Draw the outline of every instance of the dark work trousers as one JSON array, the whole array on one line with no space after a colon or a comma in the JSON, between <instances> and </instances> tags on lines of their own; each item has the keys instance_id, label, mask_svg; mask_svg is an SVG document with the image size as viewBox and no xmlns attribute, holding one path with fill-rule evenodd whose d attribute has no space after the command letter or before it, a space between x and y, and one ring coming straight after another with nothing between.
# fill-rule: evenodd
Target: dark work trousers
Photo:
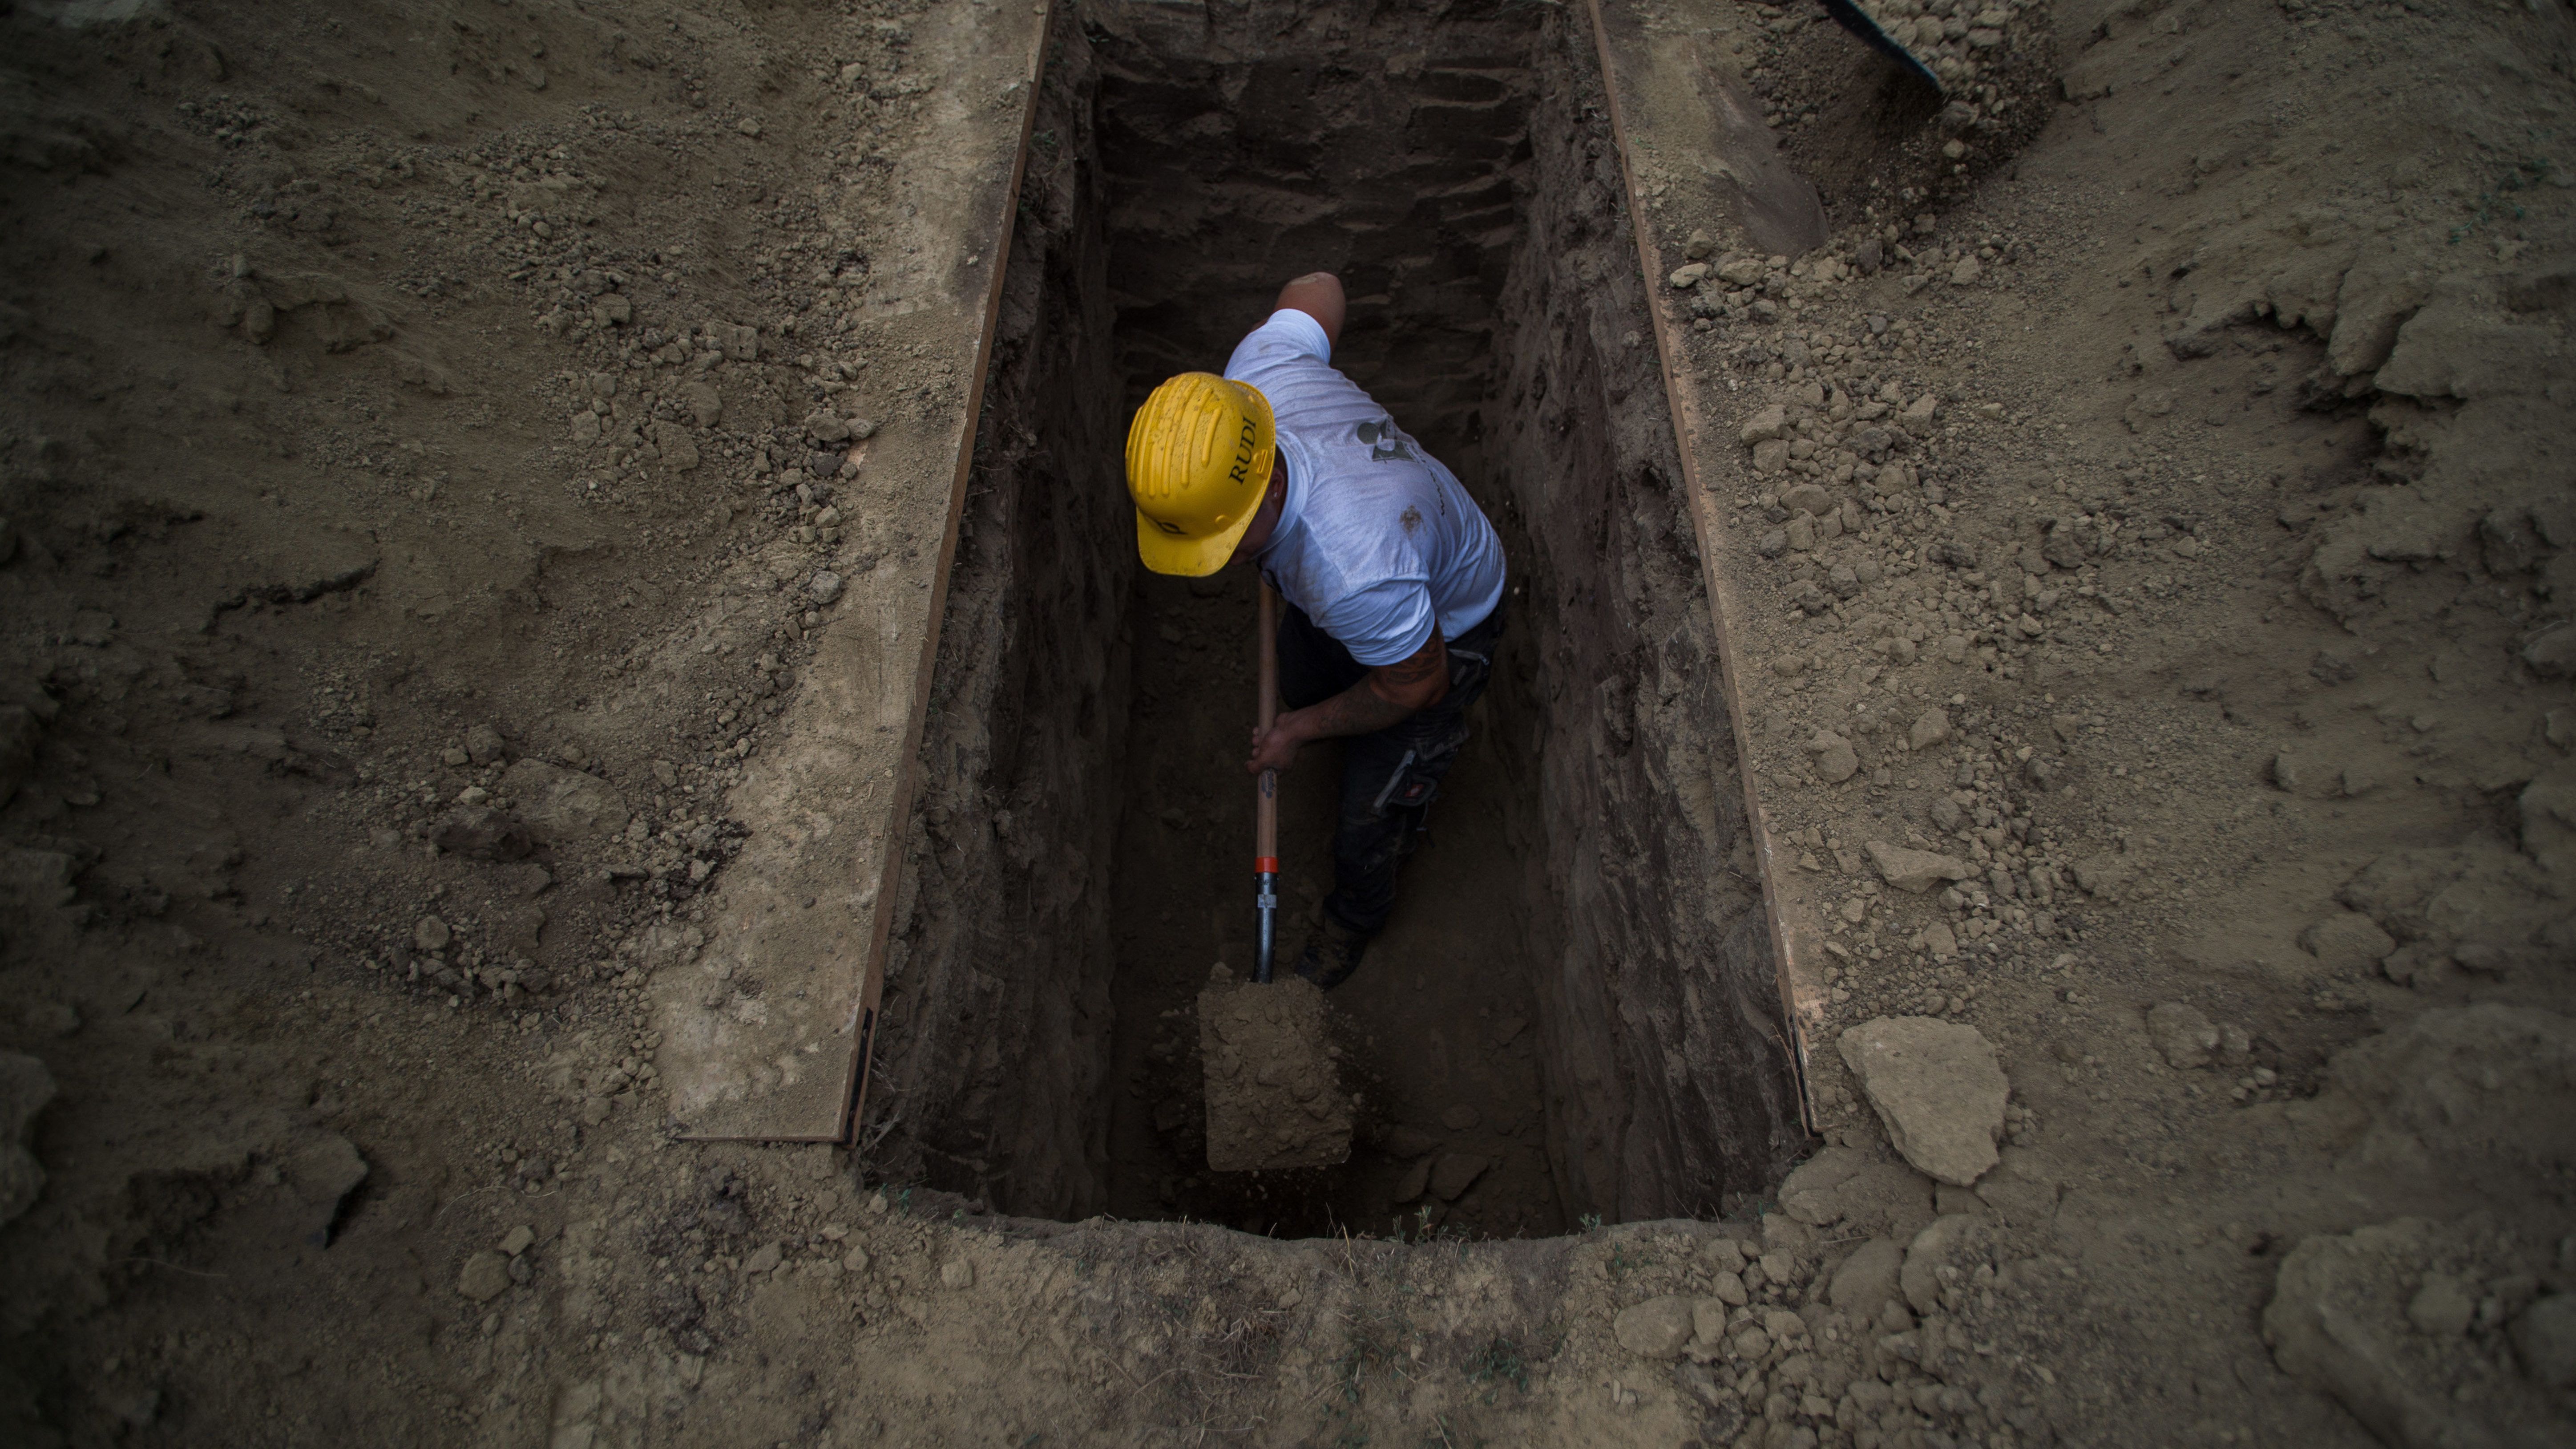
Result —
<instances>
[{"instance_id":1,"label":"dark work trousers","mask_svg":"<svg viewBox=\"0 0 2576 1449\"><path fill-rule=\"evenodd\" d=\"M1367 937L1378 933L1392 910L1397 871L1461 745L1469 738L1464 714L1486 688L1504 621L1500 601L1486 619L1446 644L1450 684L1443 700L1382 731L1344 739L1338 824L1333 846L1335 885L1323 907L1341 926ZM1281 698L1286 709L1306 708L1350 689L1370 672L1339 642L1324 632L1292 603L1284 605L1277 645Z\"/></svg>"}]
</instances>

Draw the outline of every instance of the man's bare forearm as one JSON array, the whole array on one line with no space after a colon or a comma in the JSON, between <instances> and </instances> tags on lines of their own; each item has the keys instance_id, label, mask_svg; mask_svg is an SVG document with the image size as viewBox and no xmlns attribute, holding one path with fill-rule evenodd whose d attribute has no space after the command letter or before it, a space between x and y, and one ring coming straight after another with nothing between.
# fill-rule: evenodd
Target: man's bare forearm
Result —
<instances>
[{"instance_id":1,"label":"man's bare forearm","mask_svg":"<svg viewBox=\"0 0 2576 1449\"><path fill-rule=\"evenodd\" d=\"M1395 663L1374 668L1351 688L1301 712L1293 727L1304 738L1343 737L1373 733L1403 721L1419 710L1437 703L1447 693L1447 658L1444 640L1436 629L1414 655Z\"/></svg>"},{"instance_id":2,"label":"man's bare forearm","mask_svg":"<svg viewBox=\"0 0 2576 1449\"><path fill-rule=\"evenodd\" d=\"M1396 725L1416 712L1415 708L1383 697L1373 686L1372 680L1364 679L1342 693L1300 712L1299 733L1309 738L1345 737L1369 734Z\"/></svg>"}]
</instances>

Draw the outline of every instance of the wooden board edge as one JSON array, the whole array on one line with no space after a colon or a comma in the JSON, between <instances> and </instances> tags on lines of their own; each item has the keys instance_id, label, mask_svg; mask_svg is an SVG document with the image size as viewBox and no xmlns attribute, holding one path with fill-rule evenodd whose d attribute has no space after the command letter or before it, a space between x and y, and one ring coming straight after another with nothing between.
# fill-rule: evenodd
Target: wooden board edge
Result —
<instances>
[{"instance_id":1,"label":"wooden board edge","mask_svg":"<svg viewBox=\"0 0 2576 1449\"><path fill-rule=\"evenodd\" d=\"M1763 905L1774 961L1774 977L1803 1130L1812 1137L1820 1131L1808 1060L1808 1045L1795 1000L1792 941L1776 884L1781 863L1751 760L1751 734L1739 684L1740 650L1729 620L1737 614L1737 600L1716 563L1727 532L1703 483L1695 448L1699 408L1683 366L1673 318L1660 303L1660 259L1643 185L1634 160L1605 6L1615 0L1586 0L1631 218L1649 316L1710 607L1712 628L1719 642L1720 683L1737 746L1738 764L1762 887Z\"/></svg>"},{"instance_id":2,"label":"wooden board edge","mask_svg":"<svg viewBox=\"0 0 2576 1449\"><path fill-rule=\"evenodd\" d=\"M1023 84L1024 99L1007 182L999 189L998 232L990 249L989 274L973 355L972 374L956 448L956 462L927 604L928 612L888 815L891 823L862 963L860 989L849 1023L842 1030L853 1039L835 1129L827 1135L762 1133L679 1133L677 1141L852 1144L864 1113L885 978L885 965L906 858L904 840L920 775L919 753L943 630L947 598L1002 298L1055 7L1041 4Z\"/></svg>"}]
</instances>

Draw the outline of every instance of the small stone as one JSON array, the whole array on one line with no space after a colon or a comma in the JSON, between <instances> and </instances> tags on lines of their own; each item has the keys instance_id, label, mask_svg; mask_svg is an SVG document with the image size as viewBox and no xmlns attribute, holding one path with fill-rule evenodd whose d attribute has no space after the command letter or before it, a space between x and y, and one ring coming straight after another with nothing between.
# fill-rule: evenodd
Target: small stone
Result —
<instances>
[{"instance_id":1,"label":"small stone","mask_svg":"<svg viewBox=\"0 0 2576 1449\"><path fill-rule=\"evenodd\" d=\"M471 755L464 747L452 746L441 751L441 762L451 768L462 768L471 763Z\"/></svg>"},{"instance_id":2,"label":"small stone","mask_svg":"<svg viewBox=\"0 0 2576 1449\"><path fill-rule=\"evenodd\" d=\"M1882 841L1869 841L1864 848L1883 879L1891 886L1915 894L1925 893L1940 884L1973 878L1975 871L1970 863L1956 857L1898 846Z\"/></svg>"},{"instance_id":3,"label":"small stone","mask_svg":"<svg viewBox=\"0 0 2576 1449\"><path fill-rule=\"evenodd\" d=\"M1788 521L1781 535L1788 547L1800 552L1808 552L1816 546L1817 539L1814 519L1806 514L1797 512Z\"/></svg>"},{"instance_id":4,"label":"small stone","mask_svg":"<svg viewBox=\"0 0 2576 1449\"><path fill-rule=\"evenodd\" d=\"M1783 440L1775 438L1754 444L1752 456L1752 466L1757 475L1767 476L1778 474L1785 469L1789 460L1789 444Z\"/></svg>"},{"instance_id":5,"label":"small stone","mask_svg":"<svg viewBox=\"0 0 2576 1449\"><path fill-rule=\"evenodd\" d=\"M1952 270L1949 279L1951 285L1964 287L1971 285L1978 281L1982 274L1982 265L1974 255L1963 258Z\"/></svg>"},{"instance_id":6,"label":"small stone","mask_svg":"<svg viewBox=\"0 0 2576 1449\"><path fill-rule=\"evenodd\" d=\"M1697 1350L1716 1351L1723 1343L1730 1307L1743 1305L1742 1288L1740 1282L1737 1286L1738 1297L1731 1301L1721 1296L1701 1297L1692 1304L1693 1331L1690 1346Z\"/></svg>"},{"instance_id":7,"label":"small stone","mask_svg":"<svg viewBox=\"0 0 2576 1449\"><path fill-rule=\"evenodd\" d=\"M1704 261L1712 254L1715 245L1713 237L1704 229L1694 229L1689 235L1684 247L1684 257L1691 261Z\"/></svg>"},{"instance_id":8,"label":"small stone","mask_svg":"<svg viewBox=\"0 0 2576 1449\"><path fill-rule=\"evenodd\" d=\"M1781 494L1781 502L1783 506L1800 511L1820 519L1837 508L1836 500L1830 491L1818 484L1807 482L1790 487Z\"/></svg>"},{"instance_id":9,"label":"small stone","mask_svg":"<svg viewBox=\"0 0 2576 1449\"><path fill-rule=\"evenodd\" d=\"M508 1289L512 1282L509 1257L497 1251L485 1250L469 1256L463 1265L457 1285L461 1295L476 1303L487 1302Z\"/></svg>"},{"instance_id":10,"label":"small stone","mask_svg":"<svg viewBox=\"0 0 2576 1449\"><path fill-rule=\"evenodd\" d=\"M808 583L808 594L817 605L829 605L838 599L843 591L844 583L842 576L835 572L824 570L816 573Z\"/></svg>"},{"instance_id":11,"label":"small stone","mask_svg":"<svg viewBox=\"0 0 2576 1449\"><path fill-rule=\"evenodd\" d=\"M1842 1033L1838 1048L1902 1157L1934 1179L1966 1188L1995 1163L2009 1088L1992 1045L1975 1028L1924 1017L1875 1019Z\"/></svg>"},{"instance_id":12,"label":"small stone","mask_svg":"<svg viewBox=\"0 0 2576 1449\"><path fill-rule=\"evenodd\" d=\"M1850 741L1839 735L1826 731L1818 731L1806 748L1816 756L1814 767L1819 778L1828 783L1840 783L1850 778L1859 768L1858 756Z\"/></svg>"},{"instance_id":13,"label":"small stone","mask_svg":"<svg viewBox=\"0 0 2576 1449\"><path fill-rule=\"evenodd\" d=\"M2576 672L2576 624L2559 624L2542 630L2529 637L2519 655L2536 673L2549 678L2561 678Z\"/></svg>"},{"instance_id":14,"label":"small stone","mask_svg":"<svg viewBox=\"0 0 2576 1449\"><path fill-rule=\"evenodd\" d=\"M505 1236L500 1245L500 1251L514 1258L525 1252L536 1240L536 1233L532 1226L523 1224L514 1228Z\"/></svg>"},{"instance_id":15,"label":"small stone","mask_svg":"<svg viewBox=\"0 0 2576 1449\"><path fill-rule=\"evenodd\" d=\"M652 762L653 772L657 783L666 789L676 787L679 782L679 775L676 767L671 761L664 759L657 759Z\"/></svg>"},{"instance_id":16,"label":"small stone","mask_svg":"<svg viewBox=\"0 0 2576 1449\"><path fill-rule=\"evenodd\" d=\"M1724 1274L1740 1273L1748 1260L1740 1244L1732 1238L1718 1237L1710 1240L1704 1250L1712 1265L1713 1271Z\"/></svg>"},{"instance_id":17,"label":"small stone","mask_svg":"<svg viewBox=\"0 0 2576 1449\"><path fill-rule=\"evenodd\" d=\"M1429 1189L1445 1201L1454 1201L1492 1166L1492 1159L1481 1155L1449 1153L1439 1157L1429 1177Z\"/></svg>"},{"instance_id":18,"label":"small stone","mask_svg":"<svg viewBox=\"0 0 2576 1449\"><path fill-rule=\"evenodd\" d=\"M746 137L757 138L762 134L763 128L761 123L757 118L747 117L737 123L737 131Z\"/></svg>"},{"instance_id":19,"label":"small stone","mask_svg":"<svg viewBox=\"0 0 2576 1449\"><path fill-rule=\"evenodd\" d=\"M773 1272L783 1260L783 1247L778 1241L773 1240L760 1246L742 1263L742 1271L748 1275L759 1275Z\"/></svg>"},{"instance_id":20,"label":"small stone","mask_svg":"<svg viewBox=\"0 0 2576 1449\"><path fill-rule=\"evenodd\" d=\"M1748 445L1782 437L1788 426L1784 406L1772 405L1759 410L1745 421L1739 431L1739 440Z\"/></svg>"},{"instance_id":21,"label":"small stone","mask_svg":"<svg viewBox=\"0 0 2576 1449\"><path fill-rule=\"evenodd\" d=\"M1763 280L1767 268L1763 257L1746 255L1724 259L1717 265L1715 273L1722 282L1735 287L1750 286Z\"/></svg>"},{"instance_id":22,"label":"small stone","mask_svg":"<svg viewBox=\"0 0 2576 1449\"><path fill-rule=\"evenodd\" d=\"M2090 895L2114 899L2121 897L2134 881L2136 874L2136 860L2124 854L2106 853L2077 860L2070 867L2076 878L2078 886Z\"/></svg>"},{"instance_id":23,"label":"small stone","mask_svg":"<svg viewBox=\"0 0 2576 1449\"><path fill-rule=\"evenodd\" d=\"M1749 1293L1738 1271L1720 1270L1711 1274L1711 1291L1720 1302L1734 1306L1744 1306L1749 1300Z\"/></svg>"},{"instance_id":24,"label":"small stone","mask_svg":"<svg viewBox=\"0 0 2576 1449\"><path fill-rule=\"evenodd\" d=\"M976 1280L975 1270L971 1262L963 1257L950 1259L941 1265L940 1274L942 1283L950 1289L964 1289L973 1286Z\"/></svg>"},{"instance_id":25,"label":"small stone","mask_svg":"<svg viewBox=\"0 0 2576 1449\"><path fill-rule=\"evenodd\" d=\"M1390 1195L1390 1201L1401 1204L1419 1200L1429 1191L1430 1179L1435 1159L1425 1156L1412 1162L1398 1180Z\"/></svg>"},{"instance_id":26,"label":"small stone","mask_svg":"<svg viewBox=\"0 0 2576 1449\"><path fill-rule=\"evenodd\" d=\"M1902 421L1908 424L1927 424L1933 420L1939 404L1936 396L1927 392L1913 400L1900 415ZM1973 568L1977 564L1972 553L1960 566Z\"/></svg>"},{"instance_id":27,"label":"small stone","mask_svg":"<svg viewBox=\"0 0 2576 1449\"><path fill-rule=\"evenodd\" d=\"M529 854L534 845L531 836L521 822L480 802L489 797L477 788L460 793L461 806L440 821L432 837L441 850L476 860L497 861L519 860Z\"/></svg>"},{"instance_id":28,"label":"small stone","mask_svg":"<svg viewBox=\"0 0 2576 1449\"><path fill-rule=\"evenodd\" d=\"M2405 1309L2407 1318L2417 1331L2434 1337L2451 1338L2465 1334L2476 1311L2475 1300L2467 1285L2455 1276L2442 1273L2428 1273Z\"/></svg>"},{"instance_id":29,"label":"small stone","mask_svg":"<svg viewBox=\"0 0 2576 1449\"><path fill-rule=\"evenodd\" d=\"M1950 733L1950 723L1945 710L1936 706L1926 710L1911 726L1908 737L1911 750L1918 752L1948 740Z\"/></svg>"},{"instance_id":30,"label":"small stone","mask_svg":"<svg viewBox=\"0 0 2576 1449\"><path fill-rule=\"evenodd\" d=\"M1826 1292L1830 1305L1855 1322L1868 1322L1898 1293L1898 1280L1905 1249L1892 1239L1876 1238L1862 1245L1836 1269Z\"/></svg>"},{"instance_id":31,"label":"small stone","mask_svg":"<svg viewBox=\"0 0 2576 1449\"><path fill-rule=\"evenodd\" d=\"M1763 534L1753 546L1757 555L1766 559L1776 559L1789 550L1791 541L1788 532L1782 529L1772 529ZM1809 536L1812 542L1812 530Z\"/></svg>"},{"instance_id":32,"label":"small stone","mask_svg":"<svg viewBox=\"0 0 2576 1449\"><path fill-rule=\"evenodd\" d=\"M519 812L536 838L547 843L570 843L625 831L631 817L622 797L609 783L589 774L523 755L504 772L500 788L517 802Z\"/></svg>"},{"instance_id":33,"label":"small stone","mask_svg":"<svg viewBox=\"0 0 2576 1449\"><path fill-rule=\"evenodd\" d=\"M862 417L854 416L847 419L850 438L855 441L864 441L873 437L879 430L879 422Z\"/></svg>"},{"instance_id":34,"label":"small stone","mask_svg":"<svg viewBox=\"0 0 2576 1449\"><path fill-rule=\"evenodd\" d=\"M1924 934L1925 947L1935 960L1945 961L1956 958L1958 952L1958 945L1955 933L1946 922L1935 921L1926 927Z\"/></svg>"},{"instance_id":35,"label":"small stone","mask_svg":"<svg viewBox=\"0 0 2576 1449\"><path fill-rule=\"evenodd\" d=\"M1928 1316L1941 1309L1940 1294L1941 1284L1940 1271L1981 1223L1980 1217L1960 1213L1940 1216L1917 1233L1907 1247L1898 1277L1898 1286L1905 1301L1917 1312Z\"/></svg>"},{"instance_id":36,"label":"small stone","mask_svg":"<svg viewBox=\"0 0 2576 1449\"><path fill-rule=\"evenodd\" d=\"M2220 1031L2203 1013L2188 1004L2169 1002L2153 1006L2145 1016L2148 1035L2169 1066L2180 1071L2208 1066L2211 1052L2220 1044Z\"/></svg>"},{"instance_id":37,"label":"small stone","mask_svg":"<svg viewBox=\"0 0 2576 1449\"><path fill-rule=\"evenodd\" d=\"M2396 950L2396 942L2372 918L2352 911L2339 911L2315 921L2299 936L2299 944L2319 961L2320 966L2339 972L2355 972L2369 969Z\"/></svg>"},{"instance_id":38,"label":"small stone","mask_svg":"<svg viewBox=\"0 0 2576 1449\"><path fill-rule=\"evenodd\" d=\"M2290 751L2284 750L2276 753L2271 762L2269 772L2272 783L2281 790L2293 793L2298 792L2303 777L2298 760Z\"/></svg>"},{"instance_id":39,"label":"small stone","mask_svg":"<svg viewBox=\"0 0 2576 1449\"><path fill-rule=\"evenodd\" d=\"M1696 286L1710 274L1711 269L1707 264L1694 262L1674 270L1668 277L1669 285L1675 290L1688 290Z\"/></svg>"},{"instance_id":40,"label":"small stone","mask_svg":"<svg viewBox=\"0 0 2576 1449\"><path fill-rule=\"evenodd\" d=\"M450 927L437 916L424 916L417 921L413 933L413 945L423 952L440 952L445 950L453 940L453 933Z\"/></svg>"},{"instance_id":41,"label":"small stone","mask_svg":"<svg viewBox=\"0 0 2576 1449\"><path fill-rule=\"evenodd\" d=\"M844 1257L841 1264L844 1271L854 1274L866 1273L872 1260L864 1247L854 1245Z\"/></svg>"},{"instance_id":42,"label":"small stone","mask_svg":"<svg viewBox=\"0 0 2576 1449\"><path fill-rule=\"evenodd\" d=\"M2230 1024L2220 1027L2219 1056L2230 1065L2240 1065L2250 1058L2251 1050L2251 1038L2243 1028Z\"/></svg>"},{"instance_id":43,"label":"small stone","mask_svg":"<svg viewBox=\"0 0 2576 1449\"><path fill-rule=\"evenodd\" d=\"M2511 1322L2507 1333L2525 1375L2541 1387L2558 1391L2576 1387L2576 1295L2560 1293L2538 1299Z\"/></svg>"},{"instance_id":44,"label":"small stone","mask_svg":"<svg viewBox=\"0 0 2576 1449\"><path fill-rule=\"evenodd\" d=\"M1694 1305L1690 1299L1677 1295L1666 1295L1635 1304L1615 1315L1613 1326L1615 1339L1629 1352L1646 1359L1670 1359L1676 1357L1690 1341L1695 1330Z\"/></svg>"}]
</instances>

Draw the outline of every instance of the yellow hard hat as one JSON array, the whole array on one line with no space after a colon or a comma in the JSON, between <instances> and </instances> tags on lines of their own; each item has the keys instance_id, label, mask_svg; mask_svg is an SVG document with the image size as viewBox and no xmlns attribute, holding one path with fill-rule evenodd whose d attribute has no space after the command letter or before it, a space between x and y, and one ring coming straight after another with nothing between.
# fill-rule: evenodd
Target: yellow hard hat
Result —
<instances>
[{"instance_id":1,"label":"yellow hard hat","mask_svg":"<svg viewBox=\"0 0 2576 1449\"><path fill-rule=\"evenodd\" d=\"M1262 504L1273 469L1276 437L1273 410L1258 389L1208 373L1178 373L1156 388L1134 417L1126 447L1126 475L1137 514L1138 547L1142 562L1152 571L1166 575L1205 576L1222 568Z\"/></svg>"}]
</instances>

